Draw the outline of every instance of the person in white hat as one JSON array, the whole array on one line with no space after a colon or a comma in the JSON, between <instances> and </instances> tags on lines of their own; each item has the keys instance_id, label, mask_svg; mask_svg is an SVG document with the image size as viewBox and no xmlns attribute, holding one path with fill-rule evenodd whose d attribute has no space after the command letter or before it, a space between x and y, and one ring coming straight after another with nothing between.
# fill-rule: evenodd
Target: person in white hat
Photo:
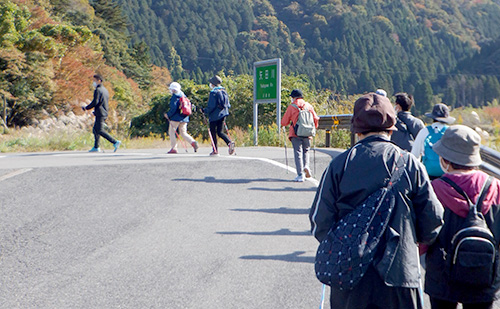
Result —
<instances>
[{"instance_id":1,"label":"person in white hat","mask_svg":"<svg viewBox=\"0 0 500 309\"><path fill-rule=\"evenodd\" d=\"M181 86L178 82L173 82L169 85L169 89L172 95L170 102L170 108L168 113L164 113L164 117L169 120L169 133L171 148L168 152L170 154L174 154L178 153L177 148L177 130L179 131L179 135L187 142L192 146L196 153L198 149L198 143L194 139L194 138L187 133L187 125L189 122L189 116L183 115L180 109L180 98L186 96L181 90Z\"/></svg>"}]
</instances>

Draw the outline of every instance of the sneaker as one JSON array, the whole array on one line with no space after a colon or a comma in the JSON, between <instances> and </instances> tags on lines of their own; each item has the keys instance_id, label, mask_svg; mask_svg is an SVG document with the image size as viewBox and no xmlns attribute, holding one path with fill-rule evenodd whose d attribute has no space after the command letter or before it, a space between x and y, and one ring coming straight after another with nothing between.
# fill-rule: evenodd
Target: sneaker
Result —
<instances>
[{"instance_id":1,"label":"sneaker","mask_svg":"<svg viewBox=\"0 0 500 309\"><path fill-rule=\"evenodd\" d=\"M90 150L88 151L90 152L101 152L101 149L99 148L94 147Z\"/></svg>"},{"instance_id":2,"label":"sneaker","mask_svg":"<svg viewBox=\"0 0 500 309\"><path fill-rule=\"evenodd\" d=\"M304 175L299 175L293 180L296 182L304 182L305 180Z\"/></svg>"},{"instance_id":3,"label":"sneaker","mask_svg":"<svg viewBox=\"0 0 500 309\"><path fill-rule=\"evenodd\" d=\"M195 141L191 143L192 146L194 150L194 152L197 152L198 148L199 148L198 143L199 142Z\"/></svg>"},{"instance_id":4,"label":"sneaker","mask_svg":"<svg viewBox=\"0 0 500 309\"><path fill-rule=\"evenodd\" d=\"M229 151L229 155L231 155L235 153L235 142L231 141L228 146L229 146L228 153Z\"/></svg>"},{"instance_id":5,"label":"sneaker","mask_svg":"<svg viewBox=\"0 0 500 309\"><path fill-rule=\"evenodd\" d=\"M175 149L172 149L166 153L170 154L176 154L179 152Z\"/></svg>"},{"instance_id":6,"label":"sneaker","mask_svg":"<svg viewBox=\"0 0 500 309\"><path fill-rule=\"evenodd\" d=\"M305 167L307 168L304 168L305 177L308 178L312 177L311 176L311 173L309 169L310 168Z\"/></svg>"},{"instance_id":7,"label":"sneaker","mask_svg":"<svg viewBox=\"0 0 500 309\"><path fill-rule=\"evenodd\" d=\"M219 156L219 155L217 151L212 151L214 152L210 153L210 156Z\"/></svg>"},{"instance_id":8,"label":"sneaker","mask_svg":"<svg viewBox=\"0 0 500 309\"><path fill-rule=\"evenodd\" d=\"M114 144L114 152L116 152L120 146L121 145L121 141L116 141Z\"/></svg>"}]
</instances>

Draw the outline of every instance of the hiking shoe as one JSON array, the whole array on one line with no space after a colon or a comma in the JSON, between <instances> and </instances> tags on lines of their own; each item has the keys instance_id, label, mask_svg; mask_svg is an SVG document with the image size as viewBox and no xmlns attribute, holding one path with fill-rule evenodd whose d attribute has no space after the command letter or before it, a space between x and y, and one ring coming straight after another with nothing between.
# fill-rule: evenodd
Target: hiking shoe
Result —
<instances>
[{"instance_id":1,"label":"hiking shoe","mask_svg":"<svg viewBox=\"0 0 500 309\"><path fill-rule=\"evenodd\" d=\"M214 152L210 153L210 156L219 156L219 155L217 151L212 151Z\"/></svg>"},{"instance_id":2,"label":"hiking shoe","mask_svg":"<svg viewBox=\"0 0 500 309\"><path fill-rule=\"evenodd\" d=\"M229 151L229 155L231 155L235 153L235 142L231 141L228 146L229 146L228 153Z\"/></svg>"},{"instance_id":3,"label":"hiking shoe","mask_svg":"<svg viewBox=\"0 0 500 309\"><path fill-rule=\"evenodd\" d=\"M194 150L194 152L197 152L198 148L199 148L198 143L199 142L195 141L191 143L192 146Z\"/></svg>"},{"instance_id":4,"label":"hiking shoe","mask_svg":"<svg viewBox=\"0 0 500 309\"><path fill-rule=\"evenodd\" d=\"M294 179L294 182L304 182L305 180L305 178L303 174L299 175Z\"/></svg>"},{"instance_id":5,"label":"hiking shoe","mask_svg":"<svg viewBox=\"0 0 500 309\"><path fill-rule=\"evenodd\" d=\"M179 152L175 149L172 149L166 153L170 154L176 154Z\"/></svg>"},{"instance_id":6,"label":"hiking shoe","mask_svg":"<svg viewBox=\"0 0 500 309\"><path fill-rule=\"evenodd\" d=\"M101 149L99 148L94 147L90 150L88 151L90 152L101 152Z\"/></svg>"},{"instance_id":7,"label":"hiking shoe","mask_svg":"<svg viewBox=\"0 0 500 309\"><path fill-rule=\"evenodd\" d=\"M311 177L311 173L309 169L310 168L305 167L307 168L304 168L304 173L306 178L310 178Z\"/></svg>"},{"instance_id":8,"label":"hiking shoe","mask_svg":"<svg viewBox=\"0 0 500 309\"><path fill-rule=\"evenodd\" d=\"M114 152L116 152L120 146L121 145L121 141L116 141L114 144Z\"/></svg>"}]
</instances>

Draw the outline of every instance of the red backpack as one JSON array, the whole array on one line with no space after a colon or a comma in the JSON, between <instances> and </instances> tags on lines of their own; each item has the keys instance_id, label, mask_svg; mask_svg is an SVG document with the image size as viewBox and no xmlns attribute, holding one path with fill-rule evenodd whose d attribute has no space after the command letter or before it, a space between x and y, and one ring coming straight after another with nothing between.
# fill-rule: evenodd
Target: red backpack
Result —
<instances>
[{"instance_id":1,"label":"red backpack","mask_svg":"<svg viewBox=\"0 0 500 309\"><path fill-rule=\"evenodd\" d=\"M192 111L192 105L190 101L186 96L182 96L179 101L179 108L182 115L187 116L191 115Z\"/></svg>"}]
</instances>

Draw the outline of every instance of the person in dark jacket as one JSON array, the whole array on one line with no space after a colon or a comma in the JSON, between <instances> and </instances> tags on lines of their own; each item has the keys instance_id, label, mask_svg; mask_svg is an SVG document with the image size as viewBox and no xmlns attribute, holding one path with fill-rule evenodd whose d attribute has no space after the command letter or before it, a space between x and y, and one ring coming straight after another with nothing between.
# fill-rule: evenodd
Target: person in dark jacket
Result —
<instances>
[{"instance_id":1,"label":"person in dark jacket","mask_svg":"<svg viewBox=\"0 0 500 309\"><path fill-rule=\"evenodd\" d=\"M101 149L99 147L99 142L100 136L104 137L104 138L113 144L115 153L121 145L121 141L118 141L105 131L105 121L108 116L109 103L108 105L109 95L108 91L102 84L103 80L102 76L97 74L93 76L93 87L95 88L92 102L86 106L81 108L85 111L94 108L93 114L95 115L95 121L93 129L93 132L95 139L94 147L88 152L101 152Z\"/></svg>"},{"instance_id":2,"label":"person in dark jacket","mask_svg":"<svg viewBox=\"0 0 500 309\"><path fill-rule=\"evenodd\" d=\"M446 268L445 252L449 250L447 244L451 244L451 239L460 228L460 224L469 212L469 206L465 199L452 187L440 178L432 181L435 192L445 209L445 222L436 242L428 248L426 256L426 266L425 291L430 297L432 309L451 308L456 308L458 303L462 303L464 309L473 308L493 308L493 301L500 297L500 271L497 264L496 275L491 286L480 287L459 285L448 279ZM439 141L433 145L433 150L439 155L442 168L445 172L444 176L452 180L466 193L473 203L477 202L482 188L488 177L486 173L478 170L478 166L482 163L480 152L481 137L471 128L461 125L455 125L449 127ZM490 230L494 236L497 249L500 241L500 182L494 178L482 204L481 211Z\"/></svg>"},{"instance_id":3,"label":"person in dark jacket","mask_svg":"<svg viewBox=\"0 0 500 309\"><path fill-rule=\"evenodd\" d=\"M223 139L228 146L228 151L231 156L235 151L235 144L223 131L225 123L225 119L229 114L229 109L230 107L228 94L225 89L221 86L222 80L219 76L215 75L209 81L211 90L207 106L203 111L209 118L211 136L214 149L210 155L213 156L217 156L218 154L217 136Z\"/></svg>"},{"instance_id":4,"label":"person in dark jacket","mask_svg":"<svg viewBox=\"0 0 500 309\"><path fill-rule=\"evenodd\" d=\"M163 116L169 120L169 135L171 144L171 148L167 153L172 154L178 153L177 148L177 129L181 137L192 146L196 153L199 147L198 144L194 139L194 138L187 133L187 125L189 122L189 116L182 115L180 108L180 101L181 97L185 97L185 94L182 92L180 83L173 82L169 85L169 89L172 95L169 105L169 110L166 114L165 112Z\"/></svg>"},{"instance_id":5,"label":"person in dark jacket","mask_svg":"<svg viewBox=\"0 0 500 309\"><path fill-rule=\"evenodd\" d=\"M353 290L342 290L332 287L330 299L332 308L395 308L423 308L418 248L417 242L430 244L436 239L443 223L443 209L432 188L428 177L422 164L410 154L402 177L395 186L400 193L396 198L395 205L382 242L377 249L375 259ZM373 192L384 186L393 171L397 160L403 150L390 142L390 135L395 129L396 117L394 109L388 98L374 93L370 93L359 98L355 103L352 121L352 130L361 140L350 149L333 159L323 174L309 215L312 233L320 243L326 236L331 227L365 200Z\"/></svg>"},{"instance_id":6,"label":"person in dark jacket","mask_svg":"<svg viewBox=\"0 0 500 309\"><path fill-rule=\"evenodd\" d=\"M412 149L413 143L419 131L425 127L425 126L422 120L413 116L410 111L414 103L413 97L405 93L398 93L394 96L396 97L395 104L395 109L397 113L397 120L396 125L397 131L394 131L390 139L397 145L403 149L409 151Z\"/></svg>"}]
</instances>

